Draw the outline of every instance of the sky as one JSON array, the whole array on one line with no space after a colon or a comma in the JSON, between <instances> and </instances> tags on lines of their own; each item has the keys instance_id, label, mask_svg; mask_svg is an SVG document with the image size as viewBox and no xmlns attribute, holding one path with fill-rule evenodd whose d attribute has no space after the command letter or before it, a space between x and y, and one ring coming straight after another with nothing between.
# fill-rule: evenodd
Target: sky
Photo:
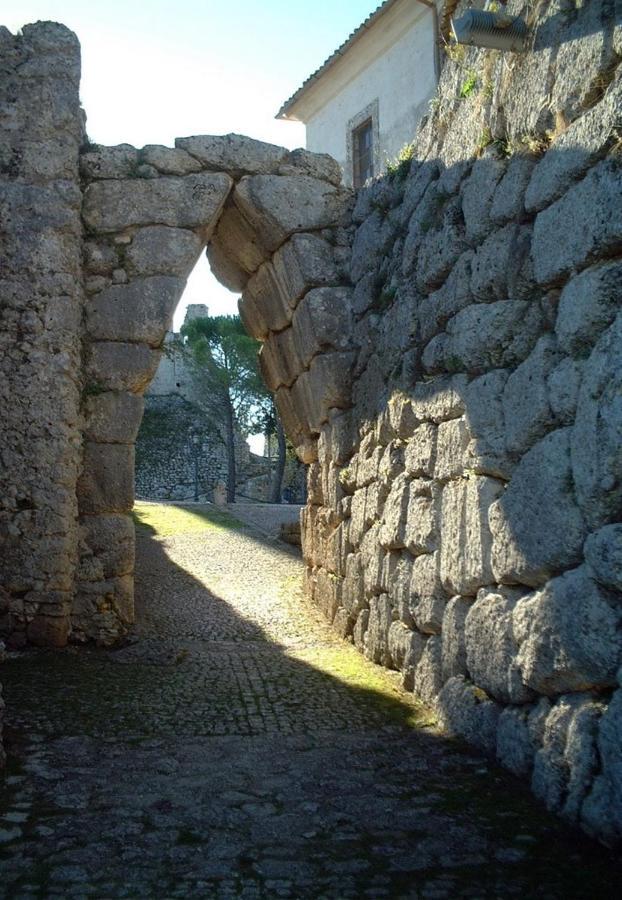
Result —
<instances>
[{"instance_id":1,"label":"sky","mask_svg":"<svg viewBox=\"0 0 622 900\"><path fill-rule=\"evenodd\" d=\"M7 0L0 12L0 22L15 33L25 24L41 20L60 21L76 32L82 45L82 102L87 114L87 133L92 142L110 145L124 142L139 147L151 143L172 146L176 136L236 132L291 148L305 145L304 125L274 120L277 111L307 78L379 4L380 0L314 0L308 3L291 0L238 0L232 6L225 0L27 0ZM206 303L211 314L231 314L237 312L237 297L215 282L203 253L190 278L174 320L174 330L179 330L188 303Z\"/></svg>"}]
</instances>

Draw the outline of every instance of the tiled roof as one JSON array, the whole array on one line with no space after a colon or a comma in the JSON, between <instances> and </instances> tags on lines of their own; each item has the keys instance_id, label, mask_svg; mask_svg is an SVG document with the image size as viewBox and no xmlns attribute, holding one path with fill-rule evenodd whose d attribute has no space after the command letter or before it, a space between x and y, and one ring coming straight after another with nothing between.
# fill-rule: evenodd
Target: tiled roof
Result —
<instances>
[{"instance_id":1,"label":"tiled roof","mask_svg":"<svg viewBox=\"0 0 622 900\"><path fill-rule=\"evenodd\" d=\"M355 42L369 29L372 24L392 7L399 0L386 0L369 15L359 27L352 32L345 42L334 51L317 70L306 79L301 86L282 106L277 114L276 118L287 118L287 113L309 86L318 80L340 57L344 55Z\"/></svg>"}]
</instances>

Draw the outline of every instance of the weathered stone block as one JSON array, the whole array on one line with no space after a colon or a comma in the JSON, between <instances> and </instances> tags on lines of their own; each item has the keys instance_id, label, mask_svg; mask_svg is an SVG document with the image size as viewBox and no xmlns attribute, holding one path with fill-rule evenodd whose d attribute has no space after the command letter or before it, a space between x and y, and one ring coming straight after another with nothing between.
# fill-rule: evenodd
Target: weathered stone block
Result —
<instances>
[{"instance_id":1,"label":"weathered stone block","mask_svg":"<svg viewBox=\"0 0 622 900\"><path fill-rule=\"evenodd\" d=\"M584 363L580 360L576 360L566 357L552 371L547 380L548 397L551 409L558 422L563 425L569 425L573 423L575 417L580 387L583 376Z\"/></svg>"},{"instance_id":2,"label":"weathered stone block","mask_svg":"<svg viewBox=\"0 0 622 900\"><path fill-rule=\"evenodd\" d=\"M471 381L466 388L464 395L465 415L472 438L466 453L466 466L477 474L488 475L507 479L512 471L513 465L508 456L506 446L504 413L502 397L509 373L505 370L494 370Z\"/></svg>"},{"instance_id":3,"label":"weathered stone block","mask_svg":"<svg viewBox=\"0 0 622 900\"><path fill-rule=\"evenodd\" d=\"M382 215L379 210L374 210L363 222L357 230L353 241L350 270L350 279L354 285L366 274L377 269L383 257L389 250L394 237L394 229L388 219Z\"/></svg>"},{"instance_id":4,"label":"weathered stone block","mask_svg":"<svg viewBox=\"0 0 622 900\"><path fill-rule=\"evenodd\" d=\"M448 483L443 490L439 531L441 539L440 558L441 581L445 590L450 594L474 595L479 588L492 583L494 579L491 562L492 537L488 523L489 510L503 490L503 485L495 479L479 476L473 476Z\"/></svg>"},{"instance_id":5,"label":"weathered stone block","mask_svg":"<svg viewBox=\"0 0 622 900\"><path fill-rule=\"evenodd\" d=\"M286 299L281 292L272 264L267 262L262 265L247 283L243 299L244 303L250 295L256 308L260 310L261 316L270 331L277 332L285 328L292 322L292 311Z\"/></svg>"},{"instance_id":6,"label":"weathered stone block","mask_svg":"<svg viewBox=\"0 0 622 900\"><path fill-rule=\"evenodd\" d=\"M93 339L102 340L142 342L154 347L159 347L166 333L170 328L174 311L183 292L185 282L178 278L163 276L155 276L136 280L126 285L114 285L91 298L87 308L87 329Z\"/></svg>"},{"instance_id":7,"label":"weathered stone block","mask_svg":"<svg viewBox=\"0 0 622 900\"><path fill-rule=\"evenodd\" d=\"M298 148L288 153L278 169L278 174L285 175L306 174L329 182L337 186L342 182L342 170L338 163L328 154L312 152L302 148Z\"/></svg>"},{"instance_id":8,"label":"weathered stone block","mask_svg":"<svg viewBox=\"0 0 622 900\"><path fill-rule=\"evenodd\" d=\"M440 423L437 432L437 444L436 459L434 469L434 476L436 481L446 481L452 478L463 474L466 464L466 454L470 441L470 435L465 417Z\"/></svg>"},{"instance_id":9,"label":"weathered stone block","mask_svg":"<svg viewBox=\"0 0 622 900\"><path fill-rule=\"evenodd\" d=\"M186 175L201 171L203 167L199 161L184 150L179 148L170 148L158 145L146 145L140 152L140 157L143 163L156 169L164 175Z\"/></svg>"},{"instance_id":10,"label":"weathered stone block","mask_svg":"<svg viewBox=\"0 0 622 900\"><path fill-rule=\"evenodd\" d=\"M569 354L584 357L602 333L613 321L619 311L620 299L620 286L622 282L622 263L614 262L592 267L571 280L563 290L560 298L555 329L560 348Z\"/></svg>"},{"instance_id":11,"label":"weathered stone block","mask_svg":"<svg viewBox=\"0 0 622 900\"><path fill-rule=\"evenodd\" d=\"M418 325L417 337L424 343L443 330L450 318L474 301L470 287L471 273L471 265L474 255L470 249L461 255L443 286L426 297L422 298L417 307L416 314Z\"/></svg>"},{"instance_id":12,"label":"weathered stone block","mask_svg":"<svg viewBox=\"0 0 622 900\"><path fill-rule=\"evenodd\" d=\"M505 161L486 156L475 161L469 177L462 187L462 208L466 229L466 237L468 242L475 245L484 240L494 227L490 215L493 200L496 189L505 172Z\"/></svg>"},{"instance_id":13,"label":"weathered stone block","mask_svg":"<svg viewBox=\"0 0 622 900\"><path fill-rule=\"evenodd\" d=\"M468 248L465 238L460 201L456 199L448 202L443 213L442 226L438 229L432 229L426 233L419 248L415 277L417 288L424 293L439 287L447 277L463 252Z\"/></svg>"},{"instance_id":14,"label":"weathered stone block","mask_svg":"<svg viewBox=\"0 0 622 900\"><path fill-rule=\"evenodd\" d=\"M138 150L129 144L122 144L110 147L98 146L80 155L80 174L87 179L122 179L132 177L138 164Z\"/></svg>"},{"instance_id":15,"label":"weathered stone block","mask_svg":"<svg viewBox=\"0 0 622 900\"><path fill-rule=\"evenodd\" d=\"M134 445L116 444L99 444L88 442L84 447L83 470L78 482L77 490L80 512L84 514L97 514L109 512L124 512L132 508L134 500Z\"/></svg>"},{"instance_id":16,"label":"weathered stone block","mask_svg":"<svg viewBox=\"0 0 622 900\"><path fill-rule=\"evenodd\" d=\"M540 284L554 284L574 270L580 269L591 262L611 255L622 247L622 170L614 160L605 160L593 168L581 182L573 187L558 201L538 215L535 223L532 247L535 275Z\"/></svg>"},{"instance_id":17,"label":"weathered stone block","mask_svg":"<svg viewBox=\"0 0 622 900\"><path fill-rule=\"evenodd\" d=\"M81 517L80 525L82 540L85 545L97 559L102 567L103 577L107 579L117 576L132 574L134 569L135 545L135 534L133 521L129 516L119 515L94 515Z\"/></svg>"},{"instance_id":18,"label":"weathered stone block","mask_svg":"<svg viewBox=\"0 0 622 900\"><path fill-rule=\"evenodd\" d=\"M490 214L492 221L498 225L504 225L513 220L520 221L524 213L524 196L531 179L536 160L533 156L518 153L513 155L509 161L506 172L496 188L491 207Z\"/></svg>"},{"instance_id":19,"label":"weathered stone block","mask_svg":"<svg viewBox=\"0 0 622 900\"><path fill-rule=\"evenodd\" d=\"M511 223L495 232L478 248L471 264L471 290L474 297L483 301L513 299L529 299L532 295L532 287L530 263L531 228L526 226L522 227L515 223Z\"/></svg>"},{"instance_id":20,"label":"weathered stone block","mask_svg":"<svg viewBox=\"0 0 622 900\"><path fill-rule=\"evenodd\" d=\"M273 173L289 154L286 148L256 140L246 136L232 133L225 135L202 135L176 138L175 147L184 150L201 163L202 168L217 172L225 171L237 179L244 174Z\"/></svg>"},{"instance_id":21,"label":"weathered stone block","mask_svg":"<svg viewBox=\"0 0 622 900\"><path fill-rule=\"evenodd\" d=\"M427 640L414 672L414 693L426 704L434 707L437 696L443 685L441 659L441 638L437 636L431 636Z\"/></svg>"},{"instance_id":22,"label":"weathered stone block","mask_svg":"<svg viewBox=\"0 0 622 900\"><path fill-rule=\"evenodd\" d=\"M568 128L551 146L549 150L535 168L525 196L525 206L530 211L540 211L557 199L605 153L618 119L620 107L622 103L622 79L618 78L609 88L601 102L574 121ZM582 86L587 83L582 79Z\"/></svg>"},{"instance_id":23,"label":"weathered stone block","mask_svg":"<svg viewBox=\"0 0 622 900\"><path fill-rule=\"evenodd\" d=\"M102 341L90 344L87 368L88 380L86 390L100 390L142 392L154 377L161 357L160 351L152 349L144 344Z\"/></svg>"},{"instance_id":24,"label":"weathered stone block","mask_svg":"<svg viewBox=\"0 0 622 900\"><path fill-rule=\"evenodd\" d=\"M409 490L409 497L404 541L408 550L414 555L430 553L436 548L437 538L437 518L434 500L427 496L422 496L417 482L411 482Z\"/></svg>"},{"instance_id":25,"label":"weathered stone block","mask_svg":"<svg viewBox=\"0 0 622 900\"><path fill-rule=\"evenodd\" d=\"M517 662L524 683L540 693L548 695L614 686L622 647L620 628L622 610L613 608L609 597L591 577L587 568L583 566L549 582L542 590L519 601L514 611L514 633L520 644Z\"/></svg>"},{"instance_id":26,"label":"weathered stone block","mask_svg":"<svg viewBox=\"0 0 622 900\"><path fill-rule=\"evenodd\" d=\"M92 396L88 396L85 403L85 415L86 421L84 434L87 439L99 443L115 443L134 444L143 414L144 402L142 397L132 393L116 392L106 392Z\"/></svg>"},{"instance_id":27,"label":"weathered stone block","mask_svg":"<svg viewBox=\"0 0 622 900\"><path fill-rule=\"evenodd\" d=\"M369 601L369 617L365 642L365 655L374 662L387 666L391 666L392 660L389 650L389 631L393 618L392 608L388 595L383 594L379 596L372 596Z\"/></svg>"},{"instance_id":28,"label":"weathered stone block","mask_svg":"<svg viewBox=\"0 0 622 900\"><path fill-rule=\"evenodd\" d=\"M137 225L164 225L186 228L205 228L204 237L209 237L231 188L232 181L227 175L206 173L186 176L182 178L164 177L156 179L123 181L112 180L92 183L84 193L83 218L88 228L99 233L115 232Z\"/></svg>"},{"instance_id":29,"label":"weathered stone block","mask_svg":"<svg viewBox=\"0 0 622 900\"><path fill-rule=\"evenodd\" d=\"M560 429L550 434L535 445L520 461L504 494L491 508L489 519L493 537L492 570L497 581L537 586L557 572L580 562L583 543L586 533L584 518L575 500L570 460L570 429Z\"/></svg>"},{"instance_id":30,"label":"weathered stone block","mask_svg":"<svg viewBox=\"0 0 622 900\"><path fill-rule=\"evenodd\" d=\"M588 536L584 548L585 559L589 566L593 577L606 588L617 591L622 592L622 523L607 526Z\"/></svg>"},{"instance_id":31,"label":"weathered stone block","mask_svg":"<svg viewBox=\"0 0 622 900\"><path fill-rule=\"evenodd\" d=\"M465 630L465 640L468 672L473 682L484 689L487 693L502 703L520 704L531 700L534 694L523 684L516 660L518 649L518 643L514 634L513 613L521 594L503 589L492 591L483 589L478 592L477 597L466 617Z\"/></svg>"},{"instance_id":32,"label":"weathered stone block","mask_svg":"<svg viewBox=\"0 0 622 900\"><path fill-rule=\"evenodd\" d=\"M507 707L501 712L498 723L496 756L503 766L518 776L529 774L533 767L535 754L543 741L545 721L551 707L550 702L547 698L541 698L535 705L526 704L520 707Z\"/></svg>"},{"instance_id":33,"label":"weathered stone block","mask_svg":"<svg viewBox=\"0 0 622 900\"><path fill-rule=\"evenodd\" d=\"M399 549L405 546L406 523L409 505L410 486L405 475L401 474L393 481L385 504L379 538L382 546L388 549Z\"/></svg>"},{"instance_id":34,"label":"weathered stone block","mask_svg":"<svg viewBox=\"0 0 622 900\"><path fill-rule=\"evenodd\" d=\"M418 421L423 421L427 420L436 423L459 417L465 413L464 396L468 380L464 374L454 376L442 376L426 381L418 381L413 390L411 400L413 413Z\"/></svg>"},{"instance_id":35,"label":"weathered stone block","mask_svg":"<svg viewBox=\"0 0 622 900\"><path fill-rule=\"evenodd\" d=\"M260 174L243 178L238 184L233 195L234 203L268 249L273 252L294 232L311 231L335 225L345 210L350 194L322 181L306 176L281 176Z\"/></svg>"},{"instance_id":36,"label":"weathered stone block","mask_svg":"<svg viewBox=\"0 0 622 900\"><path fill-rule=\"evenodd\" d=\"M200 238L193 231L162 226L153 226L139 229L125 253L125 266L129 275L160 275L175 276L186 279L199 256L202 246Z\"/></svg>"},{"instance_id":37,"label":"weathered stone block","mask_svg":"<svg viewBox=\"0 0 622 900\"><path fill-rule=\"evenodd\" d=\"M595 779L592 788L583 805L581 813L582 824L590 833L613 845L618 843L622 828L622 690L616 690L600 722L597 743L602 769Z\"/></svg>"},{"instance_id":38,"label":"weathered stone block","mask_svg":"<svg viewBox=\"0 0 622 900\"><path fill-rule=\"evenodd\" d=\"M441 727L450 735L461 737L473 745L493 754L496 747L498 722L502 707L488 698L485 692L459 675L448 680L436 698L435 707Z\"/></svg>"},{"instance_id":39,"label":"weathered stone block","mask_svg":"<svg viewBox=\"0 0 622 900\"><path fill-rule=\"evenodd\" d=\"M554 367L559 362L560 356L555 339L549 335L544 335L538 342L530 355L509 377L506 383L503 395L503 408L507 448L512 454L521 455L550 429L554 422L554 417L550 403L547 379Z\"/></svg>"},{"instance_id":40,"label":"weathered stone block","mask_svg":"<svg viewBox=\"0 0 622 900\"><path fill-rule=\"evenodd\" d=\"M622 397L622 314L619 314L613 325L603 334L586 363L578 399L575 423L572 429L572 466L578 502L590 528L597 528L609 521L619 518L622 489Z\"/></svg>"},{"instance_id":41,"label":"weathered stone block","mask_svg":"<svg viewBox=\"0 0 622 900\"><path fill-rule=\"evenodd\" d=\"M283 296L292 308L296 307L301 297L311 288L338 284L342 279L335 261L333 247L326 241L314 234L294 234L275 254L272 261L279 286Z\"/></svg>"},{"instance_id":42,"label":"weathered stone block","mask_svg":"<svg viewBox=\"0 0 622 900\"><path fill-rule=\"evenodd\" d=\"M326 287L310 290L300 302L293 316L293 334L299 356L302 360L304 368L309 366L312 359L320 353L330 350L348 350L351 346L351 288Z\"/></svg>"},{"instance_id":43,"label":"weathered stone block","mask_svg":"<svg viewBox=\"0 0 622 900\"><path fill-rule=\"evenodd\" d=\"M506 300L487 304L476 304L465 308L450 320L445 333L432 339L425 348L422 359L425 370L433 373L445 371L479 374L489 369L517 365L526 357L535 344L542 329L542 315L538 306L533 303Z\"/></svg>"}]
</instances>

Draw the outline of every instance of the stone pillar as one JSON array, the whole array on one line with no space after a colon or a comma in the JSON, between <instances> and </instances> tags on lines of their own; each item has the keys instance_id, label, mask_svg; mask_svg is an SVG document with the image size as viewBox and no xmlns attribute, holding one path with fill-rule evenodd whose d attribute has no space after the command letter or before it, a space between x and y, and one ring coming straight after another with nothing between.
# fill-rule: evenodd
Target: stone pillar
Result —
<instances>
[{"instance_id":1,"label":"stone pillar","mask_svg":"<svg viewBox=\"0 0 622 900\"><path fill-rule=\"evenodd\" d=\"M3 401L0 428L0 627L12 647L27 643L60 646L66 643L76 558L76 483L80 461L80 334L82 306L80 191L78 173L78 156L83 134L79 97L80 51L77 39L66 27L48 22L26 26L17 37L0 27L0 119L3 125L0 146L0 232L2 239L0 326L0 395Z\"/></svg>"}]
</instances>

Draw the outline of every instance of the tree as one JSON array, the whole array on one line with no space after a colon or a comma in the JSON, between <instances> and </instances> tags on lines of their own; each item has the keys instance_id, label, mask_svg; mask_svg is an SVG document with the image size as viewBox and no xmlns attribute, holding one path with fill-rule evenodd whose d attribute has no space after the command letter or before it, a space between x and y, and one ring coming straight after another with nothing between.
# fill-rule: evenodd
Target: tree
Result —
<instances>
[{"instance_id":1,"label":"tree","mask_svg":"<svg viewBox=\"0 0 622 900\"><path fill-rule=\"evenodd\" d=\"M260 343L246 333L239 316L197 317L182 327L182 334L190 351L195 375L201 394L201 405L210 417L223 426L227 457L227 503L235 502L236 471L235 450L235 426L247 431L251 430L256 419L258 406L265 405L266 390L258 370L257 355Z\"/></svg>"}]
</instances>

